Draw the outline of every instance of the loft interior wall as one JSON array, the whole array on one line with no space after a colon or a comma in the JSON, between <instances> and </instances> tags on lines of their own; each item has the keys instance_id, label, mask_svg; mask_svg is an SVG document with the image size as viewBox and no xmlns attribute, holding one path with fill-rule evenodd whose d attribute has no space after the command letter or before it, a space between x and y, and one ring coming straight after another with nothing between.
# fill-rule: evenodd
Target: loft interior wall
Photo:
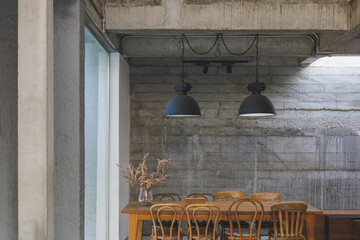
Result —
<instances>
[{"instance_id":1,"label":"loft interior wall","mask_svg":"<svg viewBox=\"0 0 360 240\"><path fill-rule=\"evenodd\" d=\"M6 0L1 2L0 15L0 74L0 87L1 91L0 98L0 171L0 211L1 215L0 220L0 239L5 240L12 240L18 238L17 229L18 216L17 205L17 135L18 134L17 127L17 73L17 21L18 1Z\"/></svg>"},{"instance_id":2,"label":"loft interior wall","mask_svg":"<svg viewBox=\"0 0 360 240\"><path fill-rule=\"evenodd\" d=\"M359 67L299 67L299 62L293 58L272 58L266 65L260 68L260 81L265 82L268 89L263 93L274 102L277 115L269 118L249 119L237 118L236 114L241 101L250 94L246 88L247 84L255 80L255 68L251 66L233 66L232 74L228 74L225 67L210 67L208 74L202 74L202 67L194 66L185 66L185 81L190 82L194 88L188 93L197 100L202 111L203 118L168 119L162 116L168 100L176 94L172 88L173 84L180 80L181 66L160 65L152 66L143 59L130 67L131 97L131 163L138 164L145 153L150 152L153 158L169 158L173 160L167 171L173 174L165 184L153 189L154 193L161 192L177 192L184 196L190 192L201 191L215 192L226 189L236 189L245 191L249 194L262 191L281 192L286 200L302 200L321 209L358 209L360 192L360 153L358 147L360 141L358 119L360 108L360 74ZM138 194L137 189L131 189L131 199L135 200Z\"/></svg>"}]
</instances>

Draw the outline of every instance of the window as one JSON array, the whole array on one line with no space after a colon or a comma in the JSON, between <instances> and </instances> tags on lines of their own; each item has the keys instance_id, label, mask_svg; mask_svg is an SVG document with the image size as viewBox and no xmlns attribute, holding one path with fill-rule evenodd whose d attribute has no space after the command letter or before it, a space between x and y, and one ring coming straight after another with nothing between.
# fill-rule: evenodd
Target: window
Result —
<instances>
[{"instance_id":1,"label":"window","mask_svg":"<svg viewBox=\"0 0 360 240\"><path fill-rule=\"evenodd\" d=\"M91 33L88 29L85 29L85 240L104 240L108 239L108 200L109 138L109 55Z\"/></svg>"}]
</instances>

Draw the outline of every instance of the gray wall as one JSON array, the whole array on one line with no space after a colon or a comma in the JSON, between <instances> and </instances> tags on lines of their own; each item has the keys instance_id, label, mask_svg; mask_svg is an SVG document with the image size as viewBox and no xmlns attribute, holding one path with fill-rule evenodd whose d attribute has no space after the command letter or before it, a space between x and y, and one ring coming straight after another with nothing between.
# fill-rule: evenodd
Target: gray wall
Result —
<instances>
[{"instance_id":1,"label":"gray wall","mask_svg":"<svg viewBox=\"0 0 360 240\"><path fill-rule=\"evenodd\" d=\"M180 67L131 66L131 162L137 164L146 152L151 152L152 158L169 158L173 160L167 171L174 175L160 188L154 188L153 192L178 192L184 196L190 192L201 191L214 192L229 189L245 190L249 195L255 192L267 191L283 193L286 200L302 200L322 209L360 209L360 126L359 122L360 110L360 67L298 67L297 61L286 59L271 60L272 66L263 66L260 70L260 80L266 82L268 88L265 93L274 103L277 113L276 117L253 119L236 118L240 103L249 93L246 88L247 83L254 81L255 68L251 66L234 67L231 74L227 74L225 67L209 67L209 74L202 74L202 67L186 67L186 80L192 84L193 88L190 93L198 102L203 114L203 118L173 119L162 118L167 101L175 95L172 85L179 80ZM131 189L131 198L135 200L139 191Z\"/></svg>"},{"instance_id":2,"label":"gray wall","mask_svg":"<svg viewBox=\"0 0 360 240\"><path fill-rule=\"evenodd\" d=\"M54 0L54 7L54 98L55 104L54 109L55 147L54 145L55 157L55 197L54 201L55 227L55 240L79 240L84 238L84 130L84 39L84 7L82 1L78 0Z\"/></svg>"},{"instance_id":3,"label":"gray wall","mask_svg":"<svg viewBox=\"0 0 360 240\"><path fill-rule=\"evenodd\" d=\"M17 149L17 1L9 0L5 0L0 2L0 92L0 180L0 239L5 240L10 240L17 239Z\"/></svg>"}]
</instances>

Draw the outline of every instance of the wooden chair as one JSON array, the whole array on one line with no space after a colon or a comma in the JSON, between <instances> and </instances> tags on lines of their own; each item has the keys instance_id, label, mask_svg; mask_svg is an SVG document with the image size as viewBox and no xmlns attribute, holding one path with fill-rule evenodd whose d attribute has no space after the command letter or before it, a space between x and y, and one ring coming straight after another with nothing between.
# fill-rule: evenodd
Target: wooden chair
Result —
<instances>
[{"instance_id":1,"label":"wooden chair","mask_svg":"<svg viewBox=\"0 0 360 240\"><path fill-rule=\"evenodd\" d=\"M160 201L181 201L181 196L179 194L175 193L158 193L160 194L155 194L153 198L155 202L156 200ZM172 223L171 221L162 221L162 225L166 228L170 228L170 227ZM175 227L179 226L178 225L178 221L175 221L174 226Z\"/></svg>"},{"instance_id":2,"label":"wooden chair","mask_svg":"<svg viewBox=\"0 0 360 240\"><path fill-rule=\"evenodd\" d=\"M188 197L185 198L198 198L202 197L206 199L206 201L215 201L215 195L211 193L203 192L195 192L197 193L192 193L186 196Z\"/></svg>"},{"instance_id":3,"label":"wooden chair","mask_svg":"<svg viewBox=\"0 0 360 240\"><path fill-rule=\"evenodd\" d=\"M284 203L282 204L278 204L271 206L272 214L273 212L274 232L269 233L269 240L272 238L276 240L307 240L302 234L304 224L305 216L304 216L307 209L308 205L304 203ZM280 224L274 224L278 222ZM279 231L277 230L279 225ZM285 226L285 232L284 229L284 224Z\"/></svg>"},{"instance_id":4,"label":"wooden chair","mask_svg":"<svg viewBox=\"0 0 360 240\"><path fill-rule=\"evenodd\" d=\"M239 199L235 201L229 206L228 211L228 216L230 227L230 231L225 233L226 239L237 240L237 239L242 240L261 240L261 224L263 219L264 213L264 208L261 202L257 200L248 197L244 197ZM244 232L241 223L241 215L240 215L242 206L246 208L246 209L253 208L254 212L248 230L248 232ZM256 226L256 222L260 223ZM237 232L234 230L237 229Z\"/></svg>"},{"instance_id":5,"label":"wooden chair","mask_svg":"<svg viewBox=\"0 0 360 240\"><path fill-rule=\"evenodd\" d=\"M153 198L155 202L157 197L158 199L158 201L163 201L167 200L172 201L181 201L181 196L179 194L175 193L158 193L160 194L155 194Z\"/></svg>"},{"instance_id":6,"label":"wooden chair","mask_svg":"<svg viewBox=\"0 0 360 240\"><path fill-rule=\"evenodd\" d=\"M258 193L254 193L250 196L253 198L258 200L262 202L275 201L281 201L283 197L283 194L279 193L267 192L262 192Z\"/></svg>"},{"instance_id":7,"label":"wooden chair","mask_svg":"<svg viewBox=\"0 0 360 240\"><path fill-rule=\"evenodd\" d=\"M246 196L246 192L240 191L223 191L215 193L215 199L218 201L233 201L239 198L245 197Z\"/></svg>"},{"instance_id":8,"label":"wooden chair","mask_svg":"<svg viewBox=\"0 0 360 240\"><path fill-rule=\"evenodd\" d=\"M352 240L359 240L360 238L360 219L354 219L351 221L352 225L352 230L351 228L352 236Z\"/></svg>"},{"instance_id":9,"label":"wooden chair","mask_svg":"<svg viewBox=\"0 0 360 240\"><path fill-rule=\"evenodd\" d=\"M189 225L188 230L188 239L193 240L193 239L200 240L205 240L209 239L216 240L218 237L218 231L216 227L215 227L219 218L220 210L216 205L208 204L193 204L186 207L186 213Z\"/></svg>"},{"instance_id":10,"label":"wooden chair","mask_svg":"<svg viewBox=\"0 0 360 240\"><path fill-rule=\"evenodd\" d=\"M246 193L242 191L221 191L216 193L215 192L215 197L216 201L233 201L235 200L246 196ZM219 223L221 227L221 239L225 239L225 230L230 227L229 222L227 221L220 221ZM241 221L241 224L243 228L248 228L249 226L249 224L245 221Z\"/></svg>"},{"instance_id":11,"label":"wooden chair","mask_svg":"<svg viewBox=\"0 0 360 240\"><path fill-rule=\"evenodd\" d=\"M170 240L175 239L179 240L183 238L183 233L181 227L181 223L185 213L185 208L178 204L173 204L167 203L169 204L156 204L151 207L150 210L153 225L152 228L152 239L155 240L161 239L162 240ZM163 222L170 219L170 226L163 226ZM178 224L176 224L177 222L178 220Z\"/></svg>"},{"instance_id":12,"label":"wooden chair","mask_svg":"<svg viewBox=\"0 0 360 240\"><path fill-rule=\"evenodd\" d=\"M250 196L254 199L256 199L262 202L270 202L281 201L283 196L284 195L280 193L266 192L262 192L258 193L255 193ZM269 220L265 220L264 222L263 220L262 226L263 234L266 236L268 236L270 231L273 230L273 222ZM279 228L279 225L278 226Z\"/></svg>"}]
</instances>

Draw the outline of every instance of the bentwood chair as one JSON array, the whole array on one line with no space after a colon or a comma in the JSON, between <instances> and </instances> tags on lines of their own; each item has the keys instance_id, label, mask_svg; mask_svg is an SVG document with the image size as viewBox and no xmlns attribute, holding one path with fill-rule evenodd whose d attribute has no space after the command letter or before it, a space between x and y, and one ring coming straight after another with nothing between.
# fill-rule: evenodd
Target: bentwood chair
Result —
<instances>
[{"instance_id":1,"label":"bentwood chair","mask_svg":"<svg viewBox=\"0 0 360 240\"><path fill-rule=\"evenodd\" d=\"M271 202L276 201L281 201L283 197L283 194L279 193L267 192L261 192L259 193L254 193L250 196L253 198L258 200L262 202L266 202L271 201Z\"/></svg>"},{"instance_id":2,"label":"bentwood chair","mask_svg":"<svg viewBox=\"0 0 360 240\"><path fill-rule=\"evenodd\" d=\"M219 207L215 205L209 204L193 204L186 207L186 213L189 225L188 230L188 239L191 240L195 239L198 240L205 240L209 239L216 240L218 236L217 222L219 217L220 211Z\"/></svg>"},{"instance_id":3,"label":"bentwood chair","mask_svg":"<svg viewBox=\"0 0 360 240\"><path fill-rule=\"evenodd\" d=\"M216 201L233 201L235 200L246 196L246 192L240 191L221 191L216 193L215 192L215 197ZM230 227L229 222L227 221L220 221L219 223L221 227L221 239L224 239L225 237L225 230ZM249 224L245 221L241 221L241 224L243 228L248 228L249 226Z\"/></svg>"},{"instance_id":4,"label":"bentwood chair","mask_svg":"<svg viewBox=\"0 0 360 240\"><path fill-rule=\"evenodd\" d=\"M208 201L215 201L215 195L211 193L203 192L195 192L197 193L192 193L186 196L188 197L185 198L205 198L207 202Z\"/></svg>"},{"instance_id":5,"label":"bentwood chair","mask_svg":"<svg viewBox=\"0 0 360 240\"><path fill-rule=\"evenodd\" d=\"M256 199L262 202L278 202L282 200L283 194L279 193L267 192L262 192L258 193L255 193L250 196L254 199ZM264 220L262 224L262 230L264 231L263 234L267 236L272 229L273 231L273 222L268 220ZM278 226L279 228L279 225Z\"/></svg>"},{"instance_id":6,"label":"bentwood chair","mask_svg":"<svg viewBox=\"0 0 360 240\"><path fill-rule=\"evenodd\" d=\"M181 201L181 196L179 194L175 193L158 193L160 194L155 194L153 197L154 201ZM162 225L166 228L169 228L171 225L172 224L171 221L162 221ZM174 226L177 227L178 225L178 221L175 221Z\"/></svg>"},{"instance_id":7,"label":"bentwood chair","mask_svg":"<svg viewBox=\"0 0 360 240\"><path fill-rule=\"evenodd\" d=\"M307 209L308 205L304 203L281 203L283 204L278 204L271 206L271 210L273 215L273 220L274 232L269 233L269 240L272 238L275 240L306 240L302 233L305 217L305 213ZM280 224L274 224L278 222ZM285 232L284 229L284 224L285 226Z\"/></svg>"},{"instance_id":8,"label":"bentwood chair","mask_svg":"<svg viewBox=\"0 0 360 240\"><path fill-rule=\"evenodd\" d=\"M230 231L226 231L225 235L226 239L237 240L261 240L261 224L263 219L264 213L264 208L261 202L257 200L248 197L244 197L239 199L235 201L229 206L228 211L228 217L230 225ZM253 209L252 219L251 219L249 229L243 229L241 222L241 213L244 209L248 210L249 209ZM258 222L257 226L256 226L255 222Z\"/></svg>"},{"instance_id":9,"label":"bentwood chair","mask_svg":"<svg viewBox=\"0 0 360 240\"><path fill-rule=\"evenodd\" d=\"M246 192L240 191L223 191L215 193L215 199L218 201L233 201L239 198L245 197L246 196Z\"/></svg>"},{"instance_id":10,"label":"bentwood chair","mask_svg":"<svg viewBox=\"0 0 360 240\"><path fill-rule=\"evenodd\" d=\"M183 238L183 233L181 227L181 223L185 213L185 210L183 206L178 204L173 204L169 203L167 204L156 204L151 207L150 210L153 225L152 228L152 236L151 234L153 240L171 240L175 239L179 240ZM170 226L163 226L163 222L170 219ZM176 225L177 220L180 222Z\"/></svg>"},{"instance_id":11,"label":"bentwood chair","mask_svg":"<svg viewBox=\"0 0 360 240\"><path fill-rule=\"evenodd\" d=\"M158 193L160 194L155 194L153 197L154 201L166 201L164 200L173 201L181 201L181 196L179 194L175 193Z\"/></svg>"}]
</instances>

